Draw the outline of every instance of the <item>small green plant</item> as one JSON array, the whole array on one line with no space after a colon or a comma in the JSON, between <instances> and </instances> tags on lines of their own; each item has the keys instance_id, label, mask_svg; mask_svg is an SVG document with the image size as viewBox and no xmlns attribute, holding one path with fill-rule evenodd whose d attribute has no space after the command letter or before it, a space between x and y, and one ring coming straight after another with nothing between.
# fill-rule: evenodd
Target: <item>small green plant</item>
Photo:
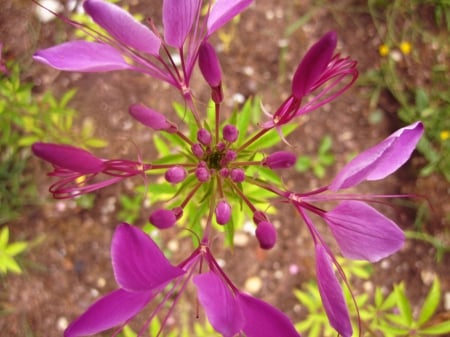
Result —
<instances>
[{"instance_id":1,"label":"small green plant","mask_svg":"<svg viewBox=\"0 0 450 337\"><path fill-rule=\"evenodd\" d=\"M68 105L76 93L76 90L70 90L63 94L61 98L56 98L51 92L47 92L40 96L33 94L33 84L21 81L22 72L18 63L7 63L8 73L0 75L0 168L0 224L13 220L24 205L31 203L34 198L36 191L31 182L31 177L27 171L27 163L30 157L30 145L36 141L59 142L70 144L77 144L81 147L88 148L102 147L106 145L105 141L94 137L94 125L92 120L84 119L80 127L73 127L77 112Z\"/></svg>"},{"instance_id":2,"label":"small green plant","mask_svg":"<svg viewBox=\"0 0 450 337\"><path fill-rule=\"evenodd\" d=\"M0 234L0 274L6 275L9 272L20 274L23 271L15 259L16 256L24 252L28 247L28 243L24 241L9 242L9 227L6 226L1 229Z\"/></svg>"},{"instance_id":3,"label":"small green plant","mask_svg":"<svg viewBox=\"0 0 450 337\"><path fill-rule=\"evenodd\" d=\"M317 155L313 156L309 156L305 155L298 157L295 167L297 171L301 172L305 172L312 169L313 174L318 178L323 178L326 173L326 168L334 163L335 159L334 155L331 151L332 147L332 140L331 136L327 135L322 139L317 152Z\"/></svg>"},{"instance_id":4,"label":"small green plant","mask_svg":"<svg viewBox=\"0 0 450 337\"><path fill-rule=\"evenodd\" d=\"M370 105L373 111L372 119L379 120L379 112L377 108L382 92L389 92L399 105L397 116L402 122L407 123L419 119L425 124L426 133L417 148L429 163L421 170L421 174L425 176L435 172L441 173L450 182L450 158L447 154L450 149L450 121L448 114L450 103L450 92L447 77L450 64L444 60L448 60L450 51L447 39L449 29L450 7L447 1L390 1L368 0L368 9L382 43L379 48L380 59L379 66L371 69L362 76L360 83L371 88L371 94ZM434 23L441 32L436 33L429 30L430 22L424 22L423 16L417 14L421 12L421 6L430 6L434 8L436 22ZM413 69L418 75L412 81L408 69ZM435 50L430 55L430 50Z\"/></svg>"}]
</instances>

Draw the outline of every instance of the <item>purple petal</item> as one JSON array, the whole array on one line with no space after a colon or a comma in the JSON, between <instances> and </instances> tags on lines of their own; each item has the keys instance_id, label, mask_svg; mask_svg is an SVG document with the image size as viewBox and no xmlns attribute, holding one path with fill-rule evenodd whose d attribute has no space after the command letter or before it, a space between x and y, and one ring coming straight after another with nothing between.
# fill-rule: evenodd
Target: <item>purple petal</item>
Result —
<instances>
[{"instance_id":1,"label":"purple petal","mask_svg":"<svg viewBox=\"0 0 450 337\"><path fill-rule=\"evenodd\" d=\"M219 276L213 272L207 272L194 277L193 281L197 288L199 300L205 311L209 321L216 331L220 333L225 337L233 337L242 329L244 322L244 318L236 299L232 294L231 291Z\"/></svg>"},{"instance_id":2,"label":"purple petal","mask_svg":"<svg viewBox=\"0 0 450 337\"><path fill-rule=\"evenodd\" d=\"M141 104L134 104L129 107L129 112L132 116L134 118L141 123L155 130L162 130L171 131L176 127L169 123L164 115L160 113Z\"/></svg>"},{"instance_id":3,"label":"purple petal","mask_svg":"<svg viewBox=\"0 0 450 337\"><path fill-rule=\"evenodd\" d=\"M208 36L212 35L214 32L230 21L248 7L254 0L217 0L210 12L207 23Z\"/></svg>"},{"instance_id":4,"label":"purple petal","mask_svg":"<svg viewBox=\"0 0 450 337\"><path fill-rule=\"evenodd\" d=\"M365 203L360 201L344 201L331 211L326 213L324 217L329 225L344 256L353 259L360 259L375 262L397 251L402 247L405 238L401 229L392 221Z\"/></svg>"},{"instance_id":5,"label":"purple petal","mask_svg":"<svg viewBox=\"0 0 450 337\"><path fill-rule=\"evenodd\" d=\"M46 49L40 50L34 54L33 59L59 70L67 71L88 72L106 72L116 70L130 69L131 67L123 58L121 54L114 48L106 44L79 40L64 43Z\"/></svg>"},{"instance_id":6,"label":"purple petal","mask_svg":"<svg viewBox=\"0 0 450 337\"><path fill-rule=\"evenodd\" d=\"M113 4L100 0L87 0L84 4L84 8L94 21L107 31L114 38L126 46L130 46L138 51L141 51L158 57L161 41L149 28L135 20L132 15L119 7Z\"/></svg>"},{"instance_id":7,"label":"purple petal","mask_svg":"<svg viewBox=\"0 0 450 337\"><path fill-rule=\"evenodd\" d=\"M243 331L247 337L272 337L276 336L289 337L300 337L300 335L295 329L293 325L287 316L279 310L263 301L248 295L240 293L237 296L238 303L240 304L245 320Z\"/></svg>"},{"instance_id":8,"label":"purple petal","mask_svg":"<svg viewBox=\"0 0 450 337\"><path fill-rule=\"evenodd\" d=\"M104 166L104 162L87 151L85 150L68 145L37 142L32 145L32 150L35 155L49 162L54 165L77 172L85 174L92 173L97 173L103 170Z\"/></svg>"},{"instance_id":9,"label":"purple petal","mask_svg":"<svg viewBox=\"0 0 450 337\"><path fill-rule=\"evenodd\" d=\"M325 249L322 245L316 245L316 270L319 290L324 308L331 325L338 333L344 337L350 337L352 334L352 328L347 307L340 284L336 277L329 257Z\"/></svg>"},{"instance_id":10,"label":"purple petal","mask_svg":"<svg viewBox=\"0 0 450 337\"><path fill-rule=\"evenodd\" d=\"M163 5L164 39L168 45L178 48L182 47L196 18L199 16L201 8L201 0L164 0Z\"/></svg>"},{"instance_id":11,"label":"purple petal","mask_svg":"<svg viewBox=\"0 0 450 337\"><path fill-rule=\"evenodd\" d=\"M136 291L149 291L167 283L184 273L182 269L172 266L159 248L148 235L136 227L123 223L115 231L112 242L111 253L114 273L116 280L122 289Z\"/></svg>"},{"instance_id":12,"label":"purple petal","mask_svg":"<svg viewBox=\"0 0 450 337\"><path fill-rule=\"evenodd\" d=\"M398 130L380 143L366 150L356 157L345 166L335 178L329 187L329 189L334 191L346 188L351 187L365 180L378 180L384 178L398 169L409 159L424 131L423 125L420 121Z\"/></svg>"},{"instance_id":13,"label":"purple petal","mask_svg":"<svg viewBox=\"0 0 450 337\"><path fill-rule=\"evenodd\" d=\"M153 295L151 292L128 292L122 289L118 289L101 298L88 308L84 313L71 323L64 333L64 337L74 337L92 335L122 324L126 322L140 312L147 303L152 299Z\"/></svg>"},{"instance_id":14,"label":"purple petal","mask_svg":"<svg viewBox=\"0 0 450 337\"><path fill-rule=\"evenodd\" d=\"M334 32L328 32L308 50L298 67L294 75L292 83L292 92L294 97L300 99L309 92L311 88L320 77L327 67L332 57L337 44L337 34Z\"/></svg>"}]
</instances>

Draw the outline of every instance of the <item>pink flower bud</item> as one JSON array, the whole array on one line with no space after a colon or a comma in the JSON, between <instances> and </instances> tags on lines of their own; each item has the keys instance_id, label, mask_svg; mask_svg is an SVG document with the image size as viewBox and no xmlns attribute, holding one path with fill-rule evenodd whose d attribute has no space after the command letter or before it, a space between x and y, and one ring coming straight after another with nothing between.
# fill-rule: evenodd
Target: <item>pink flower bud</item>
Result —
<instances>
[{"instance_id":1,"label":"pink flower bud","mask_svg":"<svg viewBox=\"0 0 450 337\"><path fill-rule=\"evenodd\" d=\"M219 171L220 176L226 178L224 177L228 177L230 173L229 169L227 168L221 168Z\"/></svg>"},{"instance_id":2,"label":"pink flower bud","mask_svg":"<svg viewBox=\"0 0 450 337\"><path fill-rule=\"evenodd\" d=\"M162 114L141 104L134 104L129 107L129 112L131 116L144 125L148 126L154 130L163 130L169 132L176 132L176 127L167 121L166 117Z\"/></svg>"},{"instance_id":3,"label":"pink flower bud","mask_svg":"<svg viewBox=\"0 0 450 337\"><path fill-rule=\"evenodd\" d=\"M231 169L230 176L233 181L238 183L244 181L245 179L245 173L242 169L238 168Z\"/></svg>"},{"instance_id":4,"label":"pink flower bud","mask_svg":"<svg viewBox=\"0 0 450 337\"><path fill-rule=\"evenodd\" d=\"M35 155L47 161L56 166L84 174L101 172L104 168L104 161L96 157L86 150L68 145L57 144L37 142L32 145L32 150Z\"/></svg>"},{"instance_id":5,"label":"pink flower bud","mask_svg":"<svg viewBox=\"0 0 450 337\"><path fill-rule=\"evenodd\" d=\"M239 135L239 130L233 125L227 125L223 128L222 132L224 140L231 143L236 141Z\"/></svg>"},{"instance_id":6,"label":"pink flower bud","mask_svg":"<svg viewBox=\"0 0 450 337\"><path fill-rule=\"evenodd\" d=\"M255 233L257 239L262 249L272 249L275 244L277 239L277 235L276 230L272 223L271 223L267 221L261 221L257 226Z\"/></svg>"},{"instance_id":7,"label":"pink flower bud","mask_svg":"<svg viewBox=\"0 0 450 337\"><path fill-rule=\"evenodd\" d=\"M224 158L227 163L232 161L236 159L237 155L235 151L231 150L227 150L225 154Z\"/></svg>"},{"instance_id":8,"label":"pink flower bud","mask_svg":"<svg viewBox=\"0 0 450 337\"><path fill-rule=\"evenodd\" d=\"M186 170L183 167L179 166L173 166L167 170L165 174L165 178L169 183L176 184L182 181L186 178L187 174Z\"/></svg>"},{"instance_id":9,"label":"pink flower bud","mask_svg":"<svg viewBox=\"0 0 450 337\"><path fill-rule=\"evenodd\" d=\"M201 182L207 182L210 178L210 173L208 168L201 166L197 168L195 172L197 179Z\"/></svg>"},{"instance_id":10,"label":"pink flower bud","mask_svg":"<svg viewBox=\"0 0 450 337\"><path fill-rule=\"evenodd\" d=\"M203 158L204 154L204 150L201 144L197 143L191 147L192 152L196 157L200 159Z\"/></svg>"},{"instance_id":11,"label":"pink flower bud","mask_svg":"<svg viewBox=\"0 0 450 337\"><path fill-rule=\"evenodd\" d=\"M288 168L293 166L296 162L297 158L294 154L286 151L278 151L271 154L262 161L262 165L274 169Z\"/></svg>"},{"instance_id":12,"label":"pink flower bud","mask_svg":"<svg viewBox=\"0 0 450 337\"><path fill-rule=\"evenodd\" d=\"M228 223L231 217L231 208L230 204L226 201L224 200L220 200L217 205L215 211L217 224L224 225Z\"/></svg>"},{"instance_id":13,"label":"pink flower bud","mask_svg":"<svg viewBox=\"0 0 450 337\"><path fill-rule=\"evenodd\" d=\"M198 57L199 67L202 74L205 79L211 88L215 88L220 86L222 73L218 57L213 46L209 43L205 41L200 45Z\"/></svg>"},{"instance_id":14,"label":"pink flower bud","mask_svg":"<svg viewBox=\"0 0 450 337\"><path fill-rule=\"evenodd\" d=\"M207 129L201 128L197 133L197 140L202 144L207 146L208 145L211 143L212 137L209 131L205 130Z\"/></svg>"},{"instance_id":15,"label":"pink flower bud","mask_svg":"<svg viewBox=\"0 0 450 337\"><path fill-rule=\"evenodd\" d=\"M299 99L310 92L314 85L319 79L327 67L332 57L337 44L337 34L334 32L328 32L308 50L299 65L294 75L292 82L292 92L293 96Z\"/></svg>"},{"instance_id":16,"label":"pink flower bud","mask_svg":"<svg viewBox=\"0 0 450 337\"><path fill-rule=\"evenodd\" d=\"M152 213L149 218L149 222L159 229L165 229L173 226L175 223L177 219L176 213L172 210L162 209L158 209L153 212Z\"/></svg>"},{"instance_id":17,"label":"pink flower bud","mask_svg":"<svg viewBox=\"0 0 450 337\"><path fill-rule=\"evenodd\" d=\"M220 152L225 150L226 147L225 143L221 142L218 142L216 146L216 150Z\"/></svg>"}]
</instances>

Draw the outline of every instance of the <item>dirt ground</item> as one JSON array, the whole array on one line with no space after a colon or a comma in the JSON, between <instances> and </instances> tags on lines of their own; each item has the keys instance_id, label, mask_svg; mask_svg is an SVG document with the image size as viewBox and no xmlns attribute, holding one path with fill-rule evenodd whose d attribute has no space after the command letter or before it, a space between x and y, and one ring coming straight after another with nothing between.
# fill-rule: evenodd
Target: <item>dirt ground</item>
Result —
<instances>
[{"instance_id":1,"label":"dirt ground","mask_svg":"<svg viewBox=\"0 0 450 337\"><path fill-rule=\"evenodd\" d=\"M115 288L109 255L111 236L120 220L117 215L119 193L130 193L132 186L116 186L99 191L96 195L93 210L84 210L71 201L54 201L47 198L51 179L44 175L51 167L36 159L31 159L30 169L39 187L40 200L24 210L21 217L9 225L15 240L33 240L40 236L44 240L19 260L26 271L21 275L10 275L1 279L0 292L0 335L10 337L35 336L60 337L65 326L99 296ZM313 1L259 0L241 16L239 23L224 28L232 37L231 44L220 53L224 75L226 106L231 109L235 95L240 94L246 98L258 95L269 110L277 107L289 92L292 73L307 48L325 32L335 30L339 37L338 51L357 60L360 73L379 64L378 46L380 42L368 14L359 10L365 2L356 0L338 1L342 7L313 5ZM158 82L143 76L124 72L100 74L74 74L62 73L32 62L30 58L33 51L70 38L65 33L65 24L56 20L40 25L34 14L34 5L26 0L4 0L0 14L0 38L11 55L27 66L26 77L35 84L36 95L50 88L58 93L74 87L79 90L72 104L84 118L94 119L97 136L108 139L109 145L104 151L117 157L135 155L130 138L151 158L153 151L148 132L133 122L126 112L131 103L141 101L161 111L172 111L171 104L176 95ZM279 225L279 244L269 252L261 251L252 237L245 233L240 233L242 240L234 252L218 252L218 256L226 262L225 269L235 283L243 288L249 288L256 277L263 281L256 295L283 310L295 321L305 312L298 306L291 289L301 287L302 283L314 277L314 250L308 232L292 209L282 206L275 220ZM349 154L357 153L380 140L402 125L395 113L398 106L389 94L383 94L379 108L384 112L381 123L371 124L367 89L357 85L331 104L301 120L302 125L290 139L299 140L294 150L301 154L315 154L322 136L331 135L337 164L328 170L326 178L319 180L310 173L301 174L293 170L283 177L288 185L300 191L307 191L326 184L346 161ZM377 264L372 284L390 288L393 283L403 280L415 305L422 303L434 274L440 277L444 294L450 294L450 255L445 255L440 263L436 263L434 247L422 242L409 240L400 252ZM368 193L410 193L424 195L433 207L430 215L420 225L428 233L445 240L449 240L450 185L440 176L419 177L418 170L426 164L420 155L416 154L400 171L382 182L364 184L357 190ZM161 0L130 0L130 10L160 22ZM418 203L408 207L396 207L391 216L405 230L413 229ZM183 241L177 245L168 232L164 236L176 256L182 256L188 243ZM143 206L137 225L145 224L149 209ZM287 29L306 16L305 23L287 36ZM292 265L298 266L298 273L290 272ZM217 36L212 43L221 44ZM445 314L443 305L439 310Z\"/></svg>"}]
</instances>

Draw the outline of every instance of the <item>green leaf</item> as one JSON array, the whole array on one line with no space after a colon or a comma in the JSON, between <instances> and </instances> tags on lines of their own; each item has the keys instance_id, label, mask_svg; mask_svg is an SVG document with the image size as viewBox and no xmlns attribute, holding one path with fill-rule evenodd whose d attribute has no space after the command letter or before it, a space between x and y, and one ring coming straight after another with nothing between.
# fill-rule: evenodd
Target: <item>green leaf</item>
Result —
<instances>
[{"instance_id":1,"label":"green leaf","mask_svg":"<svg viewBox=\"0 0 450 337\"><path fill-rule=\"evenodd\" d=\"M4 227L0 233L0 248L3 248L7 246L9 239L9 229L8 227Z\"/></svg>"},{"instance_id":2,"label":"green leaf","mask_svg":"<svg viewBox=\"0 0 450 337\"><path fill-rule=\"evenodd\" d=\"M300 172L305 172L311 167L312 163L312 159L308 156L299 156L297 160L295 165L295 169Z\"/></svg>"},{"instance_id":3,"label":"green leaf","mask_svg":"<svg viewBox=\"0 0 450 337\"><path fill-rule=\"evenodd\" d=\"M439 304L440 300L440 293L441 289L439 279L436 277L426 298L421 309L418 320L418 325L421 326L429 320L433 315Z\"/></svg>"},{"instance_id":4,"label":"green leaf","mask_svg":"<svg viewBox=\"0 0 450 337\"><path fill-rule=\"evenodd\" d=\"M18 241L8 245L5 250L5 253L11 257L21 253L27 249L28 245L28 243L26 242Z\"/></svg>"},{"instance_id":5,"label":"green leaf","mask_svg":"<svg viewBox=\"0 0 450 337\"><path fill-rule=\"evenodd\" d=\"M332 144L332 140L331 136L327 135L326 135L322 140L319 147L318 152L319 154L323 154L327 152L331 149Z\"/></svg>"},{"instance_id":6,"label":"green leaf","mask_svg":"<svg viewBox=\"0 0 450 337\"><path fill-rule=\"evenodd\" d=\"M439 335L443 336L445 334L450 333L450 321L444 321L446 322L439 323L433 326L426 328L420 330L420 333L424 334L435 335Z\"/></svg>"},{"instance_id":7,"label":"green leaf","mask_svg":"<svg viewBox=\"0 0 450 337\"><path fill-rule=\"evenodd\" d=\"M400 314L404 322L407 326L411 326L413 319L412 313L411 306L405 292L404 284L402 283L394 287L394 291L396 295L398 307L400 312Z\"/></svg>"}]
</instances>

